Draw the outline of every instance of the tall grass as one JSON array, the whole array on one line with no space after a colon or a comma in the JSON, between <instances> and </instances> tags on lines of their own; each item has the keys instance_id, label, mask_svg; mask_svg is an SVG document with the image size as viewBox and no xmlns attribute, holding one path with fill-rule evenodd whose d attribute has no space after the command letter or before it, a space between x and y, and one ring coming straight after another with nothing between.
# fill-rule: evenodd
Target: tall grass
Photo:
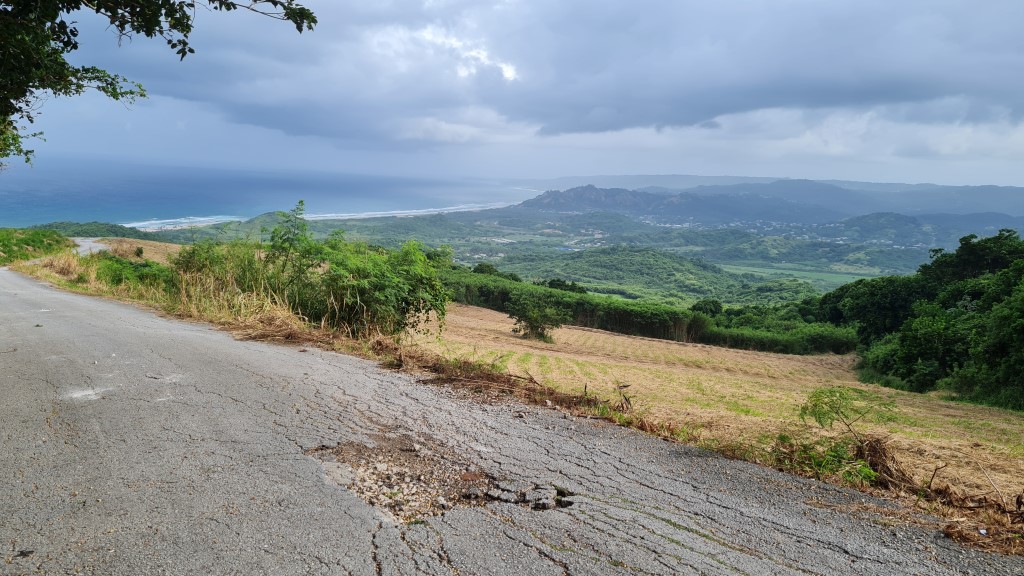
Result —
<instances>
[{"instance_id":1,"label":"tall grass","mask_svg":"<svg viewBox=\"0 0 1024 576\"><path fill-rule=\"evenodd\" d=\"M281 229L275 229L270 245L242 240L221 243L205 241L184 248L165 265L143 259L139 250L125 249L82 257L68 251L46 260L42 266L71 288L147 302L174 314L242 327L254 337L297 337L307 324L362 339L383 335L395 337L423 325L429 314L443 319L449 295L438 279L436 267L419 244L410 242L396 252L345 241L339 235L322 242L315 241L306 233L304 220L293 218Z\"/></svg>"}]
</instances>

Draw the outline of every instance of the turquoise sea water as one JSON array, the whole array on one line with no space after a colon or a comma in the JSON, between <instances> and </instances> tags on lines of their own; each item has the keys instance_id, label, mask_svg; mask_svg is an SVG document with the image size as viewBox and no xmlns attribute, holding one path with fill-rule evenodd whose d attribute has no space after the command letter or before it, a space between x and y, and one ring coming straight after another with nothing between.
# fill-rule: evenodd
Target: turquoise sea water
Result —
<instances>
[{"instance_id":1,"label":"turquoise sea water","mask_svg":"<svg viewBox=\"0 0 1024 576\"><path fill-rule=\"evenodd\" d=\"M18 227L57 221L100 221L143 226L152 223L167 225L197 219L250 218L266 212L291 209L300 200L304 200L308 215L398 212L513 203L531 197L531 193L495 183L478 180L411 178L370 175L129 166L110 167L48 163L29 168L14 166L0 174L0 227Z\"/></svg>"}]
</instances>

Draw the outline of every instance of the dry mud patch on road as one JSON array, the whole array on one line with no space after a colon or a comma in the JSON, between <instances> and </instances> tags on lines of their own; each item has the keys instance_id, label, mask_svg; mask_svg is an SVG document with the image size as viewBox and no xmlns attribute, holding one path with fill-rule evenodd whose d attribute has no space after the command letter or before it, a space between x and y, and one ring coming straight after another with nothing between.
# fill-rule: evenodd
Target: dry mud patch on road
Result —
<instances>
[{"instance_id":1,"label":"dry mud patch on road","mask_svg":"<svg viewBox=\"0 0 1024 576\"><path fill-rule=\"evenodd\" d=\"M306 455L315 458L323 467L326 482L350 490L366 502L394 518L397 523L417 523L430 516L439 516L454 508L480 506L492 501L516 504L538 511L571 506L573 494L566 489L548 484L496 478L458 456L454 450L428 437L415 437L407 434L384 433L371 436L372 446L357 441L307 450Z\"/></svg>"}]
</instances>

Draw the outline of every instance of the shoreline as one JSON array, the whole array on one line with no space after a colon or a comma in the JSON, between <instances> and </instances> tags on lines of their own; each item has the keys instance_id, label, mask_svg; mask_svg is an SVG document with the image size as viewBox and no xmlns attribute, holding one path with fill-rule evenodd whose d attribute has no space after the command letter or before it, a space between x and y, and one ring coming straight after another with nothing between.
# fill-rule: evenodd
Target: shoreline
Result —
<instances>
[{"instance_id":1,"label":"shoreline","mask_svg":"<svg viewBox=\"0 0 1024 576\"><path fill-rule=\"evenodd\" d=\"M325 220L347 220L392 217L407 217L448 213L478 211L506 207L514 204L509 202L499 202L497 203L456 205L451 207L386 211L373 211L354 213L341 213L307 214L303 218L310 221ZM152 232L187 229L195 227L202 227L231 222L243 222L254 217L217 215L213 216L186 217L173 219L157 219L119 224L146 232Z\"/></svg>"}]
</instances>

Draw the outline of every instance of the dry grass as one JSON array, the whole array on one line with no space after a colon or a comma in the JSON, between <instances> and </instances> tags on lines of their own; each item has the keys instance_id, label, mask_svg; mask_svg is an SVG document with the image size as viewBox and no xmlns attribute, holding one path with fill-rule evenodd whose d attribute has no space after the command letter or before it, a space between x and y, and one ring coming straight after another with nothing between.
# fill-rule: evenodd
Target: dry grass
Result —
<instances>
[{"instance_id":1,"label":"dry grass","mask_svg":"<svg viewBox=\"0 0 1024 576\"><path fill-rule=\"evenodd\" d=\"M97 241L108 246L111 253L119 257L135 261L146 259L162 264L169 264L169 258L181 251L181 245L153 241L119 238L102 238ZM136 256L138 248L142 248L142 258Z\"/></svg>"},{"instance_id":2,"label":"dry grass","mask_svg":"<svg viewBox=\"0 0 1024 576\"><path fill-rule=\"evenodd\" d=\"M177 317L212 322L231 332L240 339L301 342L326 341L332 338L323 331L314 329L290 311L287 306L263 294L244 293L226 288L206 277L193 275L181 277L179 293L169 294L159 287L134 284L112 286L96 279L96 263L69 250L43 259L37 264L25 262L15 264L13 269L73 291L142 304ZM145 241L125 240L120 242L103 240L117 256L135 261L147 259L165 262L181 248L177 245ZM139 245L143 245L143 257L136 256L135 251Z\"/></svg>"},{"instance_id":3,"label":"dry grass","mask_svg":"<svg viewBox=\"0 0 1024 576\"><path fill-rule=\"evenodd\" d=\"M55 274L66 279L72 279L83 273L85 269L79 257L69 250L46 258L42 262L43 267L51 271Z\"/></svg>"},{"instance_id":4,"label":"dry grass","mask_svg":"<svg viewBox=\"0 0 1024 576\"><path fill-rule=\"evenodd\" d=\"M1024 414L952 402L935 395L904 393L858 382L853 367L856 359L851 355L795 356L736 350L626 336L589 329L566 327L554 331L554 344L522 339L512 334L513 321L499 312L452 304L449 309L444 337L413 339L412 349L452 358L497 365L514 376L533 379L564 394L593 395L610 402L620 401L623 392L630 397L633 407L645 420L683 431L701 443L713 446L745 446L745 456L757 460L757 450L765 449L780 430L805 428L797 417L798 408L816 388L841 385L872 390L895 403L897 410L864 423L862 431L888 439L888 448L917 485L956 494L961 502L1006 499L1010 508L1014 497L1024 489Z\"/></svg>"}]
</instances>

